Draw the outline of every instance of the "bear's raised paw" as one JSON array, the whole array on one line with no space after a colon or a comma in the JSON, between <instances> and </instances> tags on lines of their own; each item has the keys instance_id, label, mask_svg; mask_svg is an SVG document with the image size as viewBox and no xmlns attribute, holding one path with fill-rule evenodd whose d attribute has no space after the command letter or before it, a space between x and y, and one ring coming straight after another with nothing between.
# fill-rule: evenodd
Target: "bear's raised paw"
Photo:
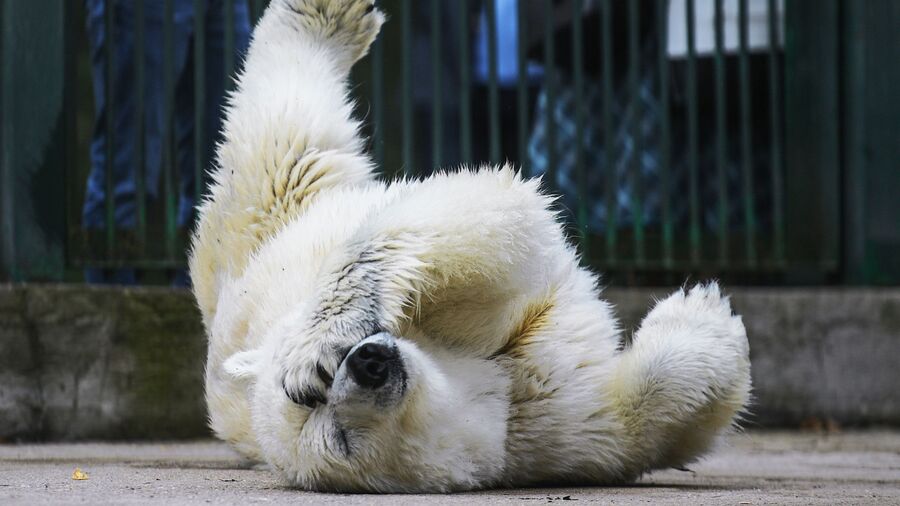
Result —
<instances>
[{"instance_id":1,"label":"bear's raised paw","mask_svg":"<svg viewBox=\"0 0 900 506\"><path fill-rule=\"evenodd\" d=\"M369 47L375 39L385 19L384 14L376 8L374 0L280 0L280 4L285 8L283 15L291 17L292 24L297 23L304 32L323 42L341 51L345 51L348 58L347 64L351 65L367 53Z\"/></svg>"}]
</instances>

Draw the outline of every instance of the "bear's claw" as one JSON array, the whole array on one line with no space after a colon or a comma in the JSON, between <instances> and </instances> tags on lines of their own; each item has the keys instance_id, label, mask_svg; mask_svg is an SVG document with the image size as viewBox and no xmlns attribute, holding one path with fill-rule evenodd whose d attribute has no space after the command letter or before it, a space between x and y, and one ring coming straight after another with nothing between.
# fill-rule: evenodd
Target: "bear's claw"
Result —
<instances>
[{"instance_id":1,"label":"bear's claw","mask_svg":"<svg viewBox=\"0 0 900 506\"><path fill-rule=\"evenodd\" d=\"M303 343L285 342L280 356L281 382L283 390L289 399L296 404L313 408L320 404L327 404L327 393L333 384L335 373L352 346L339 346L331 345L319 339L314 339Z\"/></svg>"}]
</instances>

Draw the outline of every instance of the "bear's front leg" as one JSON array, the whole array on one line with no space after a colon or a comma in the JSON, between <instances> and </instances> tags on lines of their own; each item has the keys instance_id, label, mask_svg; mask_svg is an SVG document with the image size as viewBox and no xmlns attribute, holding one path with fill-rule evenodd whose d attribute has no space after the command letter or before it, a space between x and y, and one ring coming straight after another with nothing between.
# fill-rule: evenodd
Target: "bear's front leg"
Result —
<instances>
[{"instance_id":1,"label":"bear's front leg","mask_svg":"<svg viewBox=\"0 0 900 506\"><path fill-rule=\"evenodd\" d=\"M515 322L503 317L484 320L484 314L468 302L476 297L495 302L542 293L552 282L560 257L575 260L574 254L565 244L554 216L548 209L551 200L539 192L537 180L523 181L513 170L506 168L438 175L417 183L401 183L388 204L370 216L339 255L323 268L312 315L302 335L287 339L279 355L286 393L304 405L326 400L328 374L333 374L343 358L342 352L375 332L386 331L398 337L404 321L418 309L425 314L436 293L441 295L440 304L453 309L455 321L483 321L484 332L454 333L455 345L470 350L484 350L487 354L499 348Z\"/></svg>"},{"instance_id":2,"label":"bear's front leg","mask_svg":"<svg viewBox=\"0 0 900 506\"><path fill-rule=\"evenodd\" d=\"M404 310L420 291L425 265L415 258L415 241L408 241L400 236L387 240L371 240L348 246L349 253L333 260L321 271L326 273L320 282L315 301L298 334L286 336L282 342L276 359L279 366L285 393L295 403L313 408L318 404L327 402L327 394L335 373L350 349L364 339L380 332L398 333Z\"/></svg>"},{"instance_id":3,"label":"bear's front leg","mask_svg":"<svg viewBox=\"0 0 900 506\"><path fill-rule=\"evenodd\" d=\"M312 37L315 44L322 44L332 52L333 59L346 71L358 60L365 55L385 20L383 13L375 8L374 0L275 0L272 9L278 17L288 22L299 32Z\"/></svg>"}]
</instances>

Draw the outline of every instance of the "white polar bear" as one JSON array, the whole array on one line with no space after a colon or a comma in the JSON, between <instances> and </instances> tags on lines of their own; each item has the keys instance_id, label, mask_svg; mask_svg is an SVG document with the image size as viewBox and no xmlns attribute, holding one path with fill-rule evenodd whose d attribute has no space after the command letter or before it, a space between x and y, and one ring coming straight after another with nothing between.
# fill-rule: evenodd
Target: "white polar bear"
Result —
<instances>
[{"instance_id":1,"label":"white polar bear","mask_svg":"<svg viewBox=\"0 0 900 506\"><path fill-rule=\"evenodd\" d=\"M211 195L203 205L190 260L194 289L208 333L207 398L212 429L246 455L269 463L293 485L316 490L403 492L447 491L547 483L606 483L630 480L651 469L681 466L699 457L730 426L748 401L750 386L748 347L744 327L714 283L675 293L651 310L628 349L619 350L620 332L609 305L599 299L597 278L580 265L536 180L524 180L508 167L469 170L389 184L376 181L346 94L349 67L366 53L385 18L369 0L273 0L256 28L245 67L230 102Z\"/></svg>"}]
</instances>

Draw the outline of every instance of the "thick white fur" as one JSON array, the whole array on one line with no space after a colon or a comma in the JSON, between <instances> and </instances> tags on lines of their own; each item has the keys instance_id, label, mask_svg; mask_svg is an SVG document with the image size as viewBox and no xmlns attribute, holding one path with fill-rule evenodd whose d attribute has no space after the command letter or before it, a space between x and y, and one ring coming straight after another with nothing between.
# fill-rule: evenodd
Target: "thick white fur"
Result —
<instances>
[{"instance_id":1,"label":"thick white fur","mask_svg":"<svg viewBox=\"0 0 900 506\"><path fill-rule=\"evenodd\" d=\"M508 167L467 170L388 185L375 180L346 94L349 67L366 53L384 18L367 0L274 0L256 28L245 67L231 98L211 196L203 205L191 257L191 275L209 337L207 398L212 429L246 455L268 463L294 485L318 490L439 491L566 482L606 483L632 479L647 470L683 465L700 457L729 426L748 401L750 382L747 340L742 324L714 283L674 293L649 312L629 349L618 350L620 332L609 305L600 300L596 276L581 267L536 180L524 180ZM406 384L376 394L362 390L350 379L342 360L347 350L373 340L397 344L405 368Z\"/></svg>"}]
</instances>

